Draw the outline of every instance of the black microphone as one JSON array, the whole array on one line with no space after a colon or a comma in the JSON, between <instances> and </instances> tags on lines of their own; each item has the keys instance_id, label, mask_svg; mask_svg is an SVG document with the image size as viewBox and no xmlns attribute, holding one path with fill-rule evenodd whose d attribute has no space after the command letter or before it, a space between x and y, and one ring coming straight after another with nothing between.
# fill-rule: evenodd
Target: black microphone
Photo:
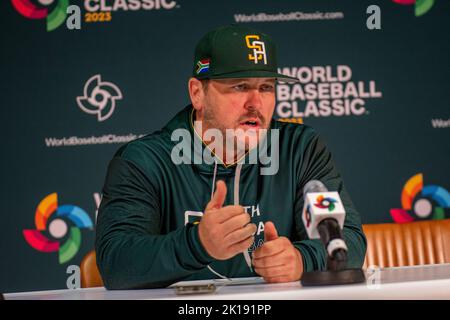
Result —
<instances>
[{"instance_id":1,"label":"black microphone","mask_svg":"<svg viewBox=\"0 0 450 320\"><path fill-rule=\"evenodd\" d=\"M327 270L323 271L304 272L301 279L302 286L334 285L365 282L365 276L361 269L345 269L347 263L348 249L343 237L342 230L344 226L345 216L345 209L343 205L338 192L330 192L322 182L317 180L312 180L305 184L303 189L304 199L304 205L302 217L305 228L310 239L321 239L327 253Z\"/></svg>"},{"instance_id":2,"label":"black microphone","mask_svg":"<svg viewBox=\"0 0 450 320\"><path fill-rule=\"evenodd\" d=\"M338 270L344 268L347 258L347 247L343 239L342 230L345 219L345 209L340 198L339 193L335 192L329 192L325 185L320 180L311 180L305 185L303 190L304 198L303 221L310 239L320 239L324 245L328 254L328 261L330 270Z\"/></svg>"}]
</instances>

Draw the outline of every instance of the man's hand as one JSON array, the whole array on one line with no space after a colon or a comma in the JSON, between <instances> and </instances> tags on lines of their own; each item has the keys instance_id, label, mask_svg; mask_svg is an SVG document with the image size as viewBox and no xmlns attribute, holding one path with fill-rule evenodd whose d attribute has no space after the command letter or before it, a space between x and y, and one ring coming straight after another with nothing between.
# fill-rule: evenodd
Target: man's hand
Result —
<instances>
[{"instance_id":1,"label":"man's hand","mask_svg":"<svg viewBox=\"0 0 450 320\"><path fill-rule=\"evenodd\" d=\"M243 207L234 205L223 207L227 191L226 184L222 181L218 181L216 185L216 190L211 200L207 206L198 228L199 236L201 243L210 256L219 260L225 260L245 251L251 246L254 240L254 236L257 226L251 222L250 215L246 213Z\"/></svg>"},{"instance_id":2,"label":"man's hand","mask_svg":"<svg viewBox=\"0 0 450 320\"><path fill-rule=\"evenodd\" d=\"M277 230L272 222L265 222L264 235L265 241L263 245L254 251L253 256L253 265L256 273L257 273L263 277L265 281L270 283L295 281L299 280L303 272L303 261L299 250L295 248L289 239L285 237L278 237Z\"/></svg>"}]
</instances>

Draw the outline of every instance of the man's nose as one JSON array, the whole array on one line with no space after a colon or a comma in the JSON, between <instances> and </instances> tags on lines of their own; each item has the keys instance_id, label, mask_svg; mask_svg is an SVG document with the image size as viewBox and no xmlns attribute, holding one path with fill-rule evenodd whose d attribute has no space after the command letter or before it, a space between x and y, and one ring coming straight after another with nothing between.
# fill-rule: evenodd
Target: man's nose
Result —
<instances>
[{"instance_id":1,"label":"man's nose","mask_svg":"<svg viewBox=\"0 0 450 320\"><path fill-rule=\"evenodd\" d=\"M260 109L262 105L262 98L261 93L259 90L255 89L248 91L247 102L246 100L245 108L249 110Z\"/></svg>"}]
</instances>

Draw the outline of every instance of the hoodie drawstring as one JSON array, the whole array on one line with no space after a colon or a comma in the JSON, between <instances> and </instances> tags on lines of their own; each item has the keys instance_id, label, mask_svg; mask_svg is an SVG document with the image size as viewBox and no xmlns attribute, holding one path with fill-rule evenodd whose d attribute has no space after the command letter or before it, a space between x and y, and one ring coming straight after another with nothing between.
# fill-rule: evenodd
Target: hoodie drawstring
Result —
<instances>
[{"instance_id":1,"label":"hoodie drawstring","mask_svg":"<svg viewBox=\"0 0 450 320\"><path fill-rule=\"evenodd\" d=\"M211 195L210 199L212 200L214 194L215 186L217 171L217 161L215 158L215 163L213 177L211 192Z\"/></svg>"},{"instance_id":2,"label":"hoodie drawstring","mask_svg":"<svg viewBox=\"0 0 450 320\"><path fill-rule=\"evenodd\" d=\"M215 189L215 184L217 172L217 161L215 160L214 172L213 177L211 192L211 198L210 198L212 201L214 193ZM232 280L225 276L224 276L217 272L208 265L207 268L214 274L219 277L223 279Z\"/></svg>"},{"instance_id":3,"label":"hoodie drawstring","mask_svg":"<svg viewBox=\"0 0 450 320\"><path fill-rule=\"evenodd\" d=\"M234 186L234 205L239 205L239 193L240 179L241 171L243 164L238 162L235 173ZM253 271L251 261L250 255L247 249L243 251L243 255L246 262L251 271Z\"/></svg>"}]
</instances>

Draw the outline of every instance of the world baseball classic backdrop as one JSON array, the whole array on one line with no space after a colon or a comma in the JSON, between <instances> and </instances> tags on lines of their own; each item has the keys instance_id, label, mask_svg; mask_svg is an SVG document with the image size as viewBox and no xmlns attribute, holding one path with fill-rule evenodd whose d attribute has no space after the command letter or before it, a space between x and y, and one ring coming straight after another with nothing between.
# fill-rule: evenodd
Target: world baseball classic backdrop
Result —
<instances>
[{"instance_id":1,"label":"world baseball classic backdrop","mask_svg":"<svg viewBox=\"0 0 450 320\"><path fill-rule=\"evenodd\" d=\"M364 224L450 218L450 0L327 1L323 0L238 0L218 1L196 0L2 0L1 5L1 141L0 292L11 292L71 288L79 286L79 266L84 256L94 248L96 214L108 163L115 152L122 144L159 129L189 102L187 82L192 72L195 43L208 31L218 26L234 23L258 29L270 35L277 45L279 72L298 78L296 84L280 83L277 87L274 117L310 125L320 133L329 147Z\"/></svg>"}]
</instances>

